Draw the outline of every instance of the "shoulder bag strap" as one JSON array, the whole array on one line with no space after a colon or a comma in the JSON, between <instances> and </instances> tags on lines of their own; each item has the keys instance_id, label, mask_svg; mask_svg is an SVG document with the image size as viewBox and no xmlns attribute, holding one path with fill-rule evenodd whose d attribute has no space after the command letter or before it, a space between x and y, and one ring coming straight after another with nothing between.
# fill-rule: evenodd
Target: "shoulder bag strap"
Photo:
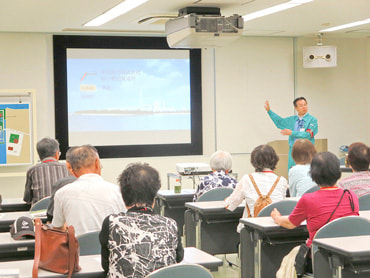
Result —
<instances>
[{"instance_id":1,"label":"shoulder bag strap","mask_svg":"<svg viewBox=\"0 0 370 278\"><path fill-rule=\"evenodd\" d=\"M262 195L257 185L256 184L256 183L252 175L253 174L249 174L249 177L259 197L262 197Z\"/></svg>"},{"instance_id":2,"label":"shoulder bag strap","mask_svg":"<svg viewBox=\"0 0 370 278\"><path fill-rule=\"evenodd\" d=\"M350 196L351 208L353 212L354 210L353 202L352 200L352 196L349 191L348 189L344 189L344 190L340 198L340 199L335 208L331 214L329 218L326 222L325 224L327 224L330 220L334 214L336 210L339 206L346 192L348 192L349 193L351 197Z\"/></svg>"},{"instance_id":3,"label":"shoulder bag strap","mask_svg":"<svg viewBox=\"0 0 370 278\"><path fill-rule=\"evenodd\" d=\"M73 226L69 226L67 229L68 237L69 258L68 271L68 278L71 278L73 271L75 263L76 253L77 252L76 248L76 244L75 231Z\"/></svg>"},{"instance_id":4,"label":"shoulder bag strap","mask_svg":"<svg viewBox=\"0 0 370 278\"><path fill-rule=\"evenodd\" d=\"M280 177L277 177L277 178L274 183L270 190L266 196L267 197L269 197L272 193L276 187L280 179Z\"/></svg>"},{"instance_id":5,"label":"shoulder bag strap","mask_svg":"<svg viewBox=\"0 0 370 278\"><path fill-rule=\"evenodd\" d=\"M40 219L36 217L35 222L35 246L34 261L32 273L32 278L37 278L38 276L38 268L40 260L41 246L41 229L42 223Z\"/></svg>"}]
</instances>

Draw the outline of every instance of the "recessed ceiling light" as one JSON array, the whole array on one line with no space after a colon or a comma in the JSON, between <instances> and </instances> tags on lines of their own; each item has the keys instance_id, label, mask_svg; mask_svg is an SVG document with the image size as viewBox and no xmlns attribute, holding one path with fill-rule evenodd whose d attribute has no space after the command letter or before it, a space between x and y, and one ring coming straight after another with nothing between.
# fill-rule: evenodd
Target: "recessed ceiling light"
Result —
<instances>
[{"instance_id":1,"label":"recessed ceiling light","mask_svg":"<svg viewBox=\"0 0 370 278\"><path fill-rule=\"evenodd\" d=\"M112 8L101 15L83 25L85 26L100 26L113 19L143 4L149 0L125 0L125 1Z\"/></svg>"},{"instance_id":2,"label":"recessed ceiling light","mask_svg":"<svg viewBox=\"0 0 370 278\"><path fill-rule=\"evenodd\" d=\"M333 27L321 30L318 32L330 32L343 29L350 28L352 27L361 25L370 23L370 18L368 19L345 24L343 25Z\"/></svg>"},{"instance_id":3,"label":"recessed ceiling light","mask_svg":"<svg viewBox=\"0 0 370 278\"><path fill-rule=\"evenodd\" d=\"M271 14L288 9L307 3L312 1L314 0L291 0L291 1L281 4L270 7L259 11L248 14L243 16L244 21L248 21Z\"/></svg>"}]
</instances>

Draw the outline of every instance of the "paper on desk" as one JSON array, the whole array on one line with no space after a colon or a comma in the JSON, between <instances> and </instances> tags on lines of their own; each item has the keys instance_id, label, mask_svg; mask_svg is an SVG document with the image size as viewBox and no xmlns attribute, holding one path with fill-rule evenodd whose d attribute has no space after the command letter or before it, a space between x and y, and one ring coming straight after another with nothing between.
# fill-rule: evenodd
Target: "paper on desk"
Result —
<instances>
[{"instance_id":1,"label":"paper on desk","mask_svg":"<svg viewBox=\"0 0 370 278\"><path fill-rule=\"evenodd\" d=\"M19 269L0 269L0 277L3 278L19 278L20 276Z\"/></svg>"}]
</instances>

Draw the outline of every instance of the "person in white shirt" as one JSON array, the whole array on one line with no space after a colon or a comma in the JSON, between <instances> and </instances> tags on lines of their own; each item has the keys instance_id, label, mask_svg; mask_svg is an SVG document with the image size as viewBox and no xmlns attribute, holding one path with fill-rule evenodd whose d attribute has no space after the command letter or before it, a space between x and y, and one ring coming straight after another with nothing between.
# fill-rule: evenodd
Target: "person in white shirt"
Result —
<instances>
[{"instance_id":1,"label":"person in white shirt","mask_svg":"<svg viewBox=\"0 0 370 278\"><path fill-rule=\"evenodd\" d=\"M62 228L66 225L72 225L75 230L76 236L91 231L100 230L103 221L106 216L113 213L118 213L126 210L119 188L117 185L104 181L101 176L101 166L97 150L92 145L85 145L78 147L73 147L68 150L66 156L66 160L67 168L77 177L76 181L65 186L57 191L54 198L54 208L52 226Z\"/></svg>"},{"instance_id":2,"label":"person in white shirt","mask_svg":"<svg viewBox=\"0 0 370 278\"><path fill-rule=\"evenodd\" d=\"M315 147L309 140L305 139L298 139L294 144L292 150L292 156L294 161L296 165L289 169L288 177L289 181L289 191L291 197L300 197L309 189L316 184L312 179L309 173L310 171L310 164L313 157L316 153Z\"/></svg>"},{"instance_id":3,"label":"person in white shirt","mask_svg":"<svg viewBox=\"0 0 370 278\"><path fill-rule=\"evenodd\" d=\"M274 149L268 145L259 145L251 152L251 163L255 169L255 173L251 174L262 195L266 195L270 190L278 177L273 171L276 167L279 158ZM254 204L259 197L253 185L249 175L244 175L237 185L234 191L229 197L225 199L225 208L226 208L232 211L236 209L242 202L244 199L246 202L246 206L243 214L243 218L247 218L249 214L247 207L248 206L251 215L254 215ZM281 200L285 198L288 186L287 181L284 177L280 177L280 179L270 196L270 197L273 202ZM237 230L239 234L243 226L239 223Z\"/></svg>"}]
</instances>

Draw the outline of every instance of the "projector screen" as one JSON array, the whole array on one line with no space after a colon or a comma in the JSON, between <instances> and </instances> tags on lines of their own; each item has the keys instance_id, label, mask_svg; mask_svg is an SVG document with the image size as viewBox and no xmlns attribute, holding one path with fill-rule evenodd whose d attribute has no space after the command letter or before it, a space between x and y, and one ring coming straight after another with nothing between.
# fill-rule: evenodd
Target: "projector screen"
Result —
<instances>
[{"instance_id":1,"label":"projector screen","mask_svg":"<svg viewBox=\"0 0 370 278\"><path fill-rule=\"evenodd\" d=\"M86 143L86 135L90 139L90 143L97 146L114 145L172 144L177 143L191 143L190 92L190 80L189 57L188 51L155 50L75 49L67 49L67 82L69 141L70 145L80 145Z\"/></svg>"},{"instance_id":2,"label":"projector screen","mask_svg":"<svg viewBox=\"0 0 370 278\"><path fill-rule=\"evenodd\" d=\"M57 138L65 150L71 146L90 144L97 147L102 157L201 154L201 125L200 60L194 58L201 54L190 50L169 49L166 45L165 38L151 38L151 48L141 48L143 44L142 39L149 38L113 37L105 40L104 47L100 45L99 37L92 37L88 40L77 40L78 36L54 36L54 49L56 132ZM137 45L129 45L136 41Z\"/></svg>"}]
</instances>

